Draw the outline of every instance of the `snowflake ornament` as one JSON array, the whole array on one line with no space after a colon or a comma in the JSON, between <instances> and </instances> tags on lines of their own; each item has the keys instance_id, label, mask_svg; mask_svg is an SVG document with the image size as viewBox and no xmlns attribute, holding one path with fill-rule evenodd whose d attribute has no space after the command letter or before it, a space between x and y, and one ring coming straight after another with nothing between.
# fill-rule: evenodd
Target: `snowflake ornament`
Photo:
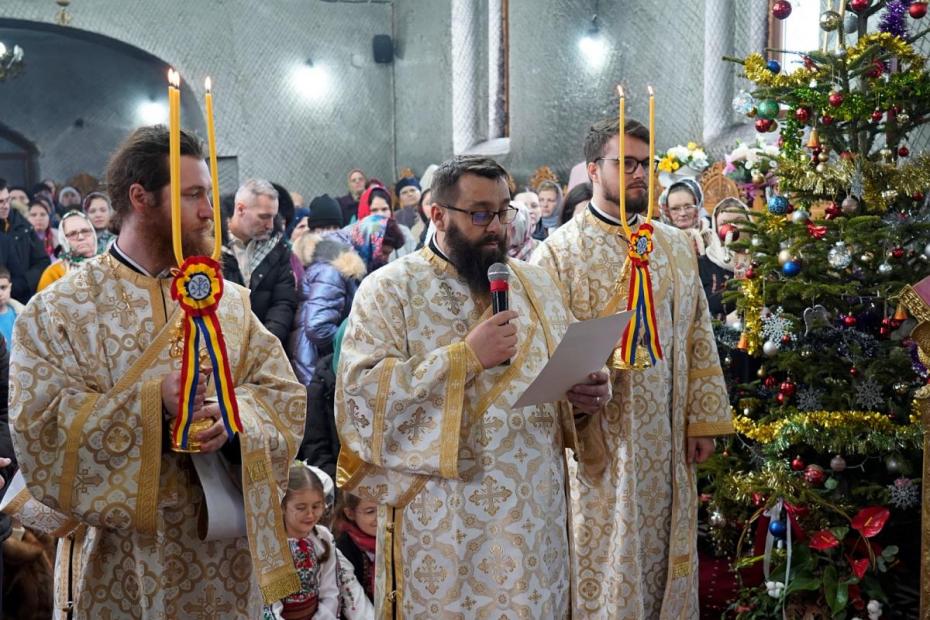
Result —
<instances>
[{"instance_id":1,"label":"snowflake ornament","mask_svg":"<svg viewBox=\"0 0 930 620\"><path fill-rule=\"evenodd\" d=\"M919 482L905 477L901 477L895 480L893 484L887 486L891 495L890 503L900 509L907 509L915 507L920 504L920 497Z\"/></svg>"},{"instance_id":2,"label":"snowflake ornament","mask_svg":"<svg viewBox=\"0 0 930 620\"><path fill-rule=\"evenodd\" d=\"M858 406L868 410L874 410L881 409L885 404L885 400L882 394L881 386L871 377L855 385L856 395L855 400Z\"/></svg>"},{"instance_id":3,"label":"snowflake ornament","mask_svg":"<svg viewBox=\"0 0 930 620\"><path fill-rule=\"evenodd\" d=\"M781 342L784 336L790 336L792 332L793 322L783 315L783 307L778 307L775 311L762 318L762 336L763 340L770 340L777 343Z\"/></svg>"},{"instance_id":4,"label":"snowflake ornament","mask_svg":"<svg viewBox=\"0 0 930 620\"><path fill-rule=\"evenodd\" d=\"M817 389L810 386L805 386L798 391L797 396L797 408L802 411L814 411L822 409L822 401L823 391Z\"/></svg>"}]
</instances>

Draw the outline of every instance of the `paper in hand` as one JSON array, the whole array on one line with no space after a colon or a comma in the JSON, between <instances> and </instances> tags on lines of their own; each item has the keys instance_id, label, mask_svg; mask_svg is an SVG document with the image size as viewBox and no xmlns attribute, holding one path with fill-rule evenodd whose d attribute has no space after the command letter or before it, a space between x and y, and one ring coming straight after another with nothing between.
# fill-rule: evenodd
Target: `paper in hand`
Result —
<instances>
[{"instance_id":1,"label":"paper in hand","mask_svg":"<svg viewBox=\"0 0 930 620\"><path fill-rule=\"evenodd\" d=\"M571 324L556 349L550 360L537 377L514 404L515 409L533 405L564 400L569 389L576 384L588 382L588 374L601 370L615 348L632 315L632 310L609 316Z\"/></svg>"}]
</instances>

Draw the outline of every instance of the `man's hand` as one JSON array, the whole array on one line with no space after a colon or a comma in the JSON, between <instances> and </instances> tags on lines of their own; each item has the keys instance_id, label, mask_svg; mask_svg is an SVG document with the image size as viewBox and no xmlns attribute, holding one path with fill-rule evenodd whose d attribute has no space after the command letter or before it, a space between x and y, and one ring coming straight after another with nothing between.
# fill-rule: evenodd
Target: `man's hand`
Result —
<instances>
[{"instance_id":1,"label":"man's hand","mask_svg":"<svg viewBox=\"0 0 930 620\"><path fill-rule=\"evenodd\" d=\"M715 452L715 440L710 437L687 437L687 449L686 460L688 464L694 463L699 464L707 460Z\"/></svg>"},{"instance_id":2,"label":"man's hand","mask_svg":"<svg viewBox=\"0 0 930 620\"><path fill-rule=\"evenodd\" d=\"M0 457L0 470L7 467L12 463L11 459L7 458ZM0 476L0 489L2 489L5 484L5 480Z\"/></svg>"},{"instance_id":3,"label":"man's hand","mask_svg":"<svg viewBox=\"0 0 930 620\"><path fill-rule=\"evenodd\" d=\"M200 453L209 453L214 452L221 448L227 442L228 437L218 404L214 403L210 403L205 405L193 414L194 421L206 418L214 419L216 421L207 429L196 434L191 438L200 443Z\"/></svg>"},{"instance_id":4,"label":"man's hand","mask_svg":"<svg viewBox=\"0 0 930 620\"><path fill-rule=\"evenodd\" d=\"M508 323L512 320L516 319L518 315L515 311L507 310L498 313L476 326L466 338L465 342L470 346L485 369L493 368L516 355L517 347L516 326Z\"/></svg>"},{"instance_id":5,"label":"man's hand","mask_svg":"<svg viewBox=\"0 0 930 620\"><path fill-rule=\"evenodd\" d=\"M181 386L180 378L180 371L165 375L161 385L161 393L164 407L169 415L169 420L173 420L177 417ZM197 385L193 410L196 411L200 410L203 406L209 374L204 372L198 372Z\"/></svg>"},{"instance_id":6,"label":"man's hand","mask_svg":"<svg viewBox=\"0 0 930 620\"><path fill-rule=\"evenodd\" d=\"M574 385L567 393L567 398L576 410L585 413L592 414L597 412L607 403L610 394L609 375L605 372L599 371L589 374L587 382Z\"/></svg>"}]
</instances>

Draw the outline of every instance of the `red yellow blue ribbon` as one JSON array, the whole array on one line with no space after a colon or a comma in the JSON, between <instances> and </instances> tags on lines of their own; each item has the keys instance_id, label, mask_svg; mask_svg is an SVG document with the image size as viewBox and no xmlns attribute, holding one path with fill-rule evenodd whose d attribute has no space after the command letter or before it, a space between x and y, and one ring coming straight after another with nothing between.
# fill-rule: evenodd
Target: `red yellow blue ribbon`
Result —
<instances>
[{"instance_id":1,"label":"red yellow blue ribbon","mask_svg":"<svg viewBox=\"0 0 930 620\"><path fill-rule=\"evenodd\" d=\"M203 256L193 256L185 260L175 275L171 288L171 295L179 304L185 314L183 322L183 349L178 413L172 432L175 445L187 449L195 402L201 337L211 362L220 412L229 438L242 430L229 361L221 327L216 312L223 290L223 281L219 263L211 258Z\"/></svg>"},{"instance_id":2,"label":"red yellow blue ribbon","mask_svg":"<svg viewBox=\"0 0 930 620\"><path fill-rule=\"evenodd\" d=\"M621 355L624 362L631 366L636 363L637 345L642 334L653 364L663 357L659 337L648 258L653 249L653 226L648 222L643 222L636 231L630 234L629 260L631 265L631 273L626 310L632 310L634 314L624 332L621 342Z\"/></svg>"}]
</instances>

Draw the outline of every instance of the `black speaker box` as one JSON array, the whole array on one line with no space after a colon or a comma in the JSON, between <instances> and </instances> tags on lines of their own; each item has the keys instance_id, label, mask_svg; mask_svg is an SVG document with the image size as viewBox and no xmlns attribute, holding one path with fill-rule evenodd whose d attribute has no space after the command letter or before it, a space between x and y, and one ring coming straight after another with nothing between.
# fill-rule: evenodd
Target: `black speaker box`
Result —
<instances>
[{"instance_id":1,"label":"black speaker box","mask_svg":"<svg viewBox=\"0 0 930 620\"><path fill-rule=\"evenodd\" d=\"M393 63L394 52L394 48L392 39L390 35L374 35L372 42L374 59L375 63L388 64Z\"/></svg>"}]
</instances>

